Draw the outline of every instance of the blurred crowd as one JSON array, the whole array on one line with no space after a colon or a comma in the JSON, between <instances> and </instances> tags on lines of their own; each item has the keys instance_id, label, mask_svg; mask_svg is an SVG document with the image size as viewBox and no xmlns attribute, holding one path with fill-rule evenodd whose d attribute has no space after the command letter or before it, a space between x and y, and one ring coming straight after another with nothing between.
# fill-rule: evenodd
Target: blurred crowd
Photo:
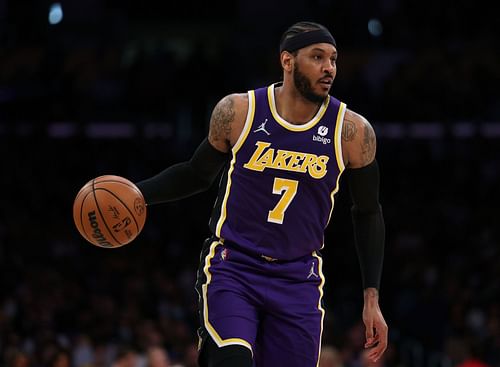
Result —
<instances>
[{"instance_id":1,"label":"blurred crowd","mask_svg":"<svg viewBox=\"0 0 500 367\"><path fill-rule=\"evenodd\" d=\"M4 45L0 50L0 116L5 121L145 121L181 121L195 129L203 129L211 108L216 101L228 93L245 91L281 79L278 49L280 36L289 25L298 20L309 19L321 22L330 28L337 39L339 53L337 78L332 93L369 118L386 121L438 121L446 123L451 120L496 121L500 115L500 93L495 83L500 77L500 53L496 44L497 38L489 20L493 15L482 8L461 2L450 8L439 1L431 7L385 0L361 8L354 2L341 5L330 1L298 2L279 18L274 15L287 3L280 0L274 4L255 2L250 6L241 0L227 9L231 17L221 16L223 4L192 3L208 16L213 16L212 21L200 21L196 17L176 18L176 9L164 8L145 0L142 8L109 5L106 1L93 0L86 9L75 0L63 3L65 18L60 24L49 26L42 6L26 9L21 2L11 1L7 13L13 20L0 25L0 39ZM381 35L369 34L367 24L370 19L380 21ZM464 20L475 16L482 20L481 27ZM256 17L266 26L258 27L255 22Z\"/></svg>"},{"instance_id":2,"label":"blurred crowd","mask_svg":"<svg viewBox=\"0 0 500 367\"><path fill-rule=\"evenodd\" d=\"M81 186L89 179L101 174L117 174L139 181L175 161L186 159L190 151L180 150L176 140L135 138L118 140L80 138L64 139L10 136L0 142L1 157L16 155L16 160L4 159L3 169L8 173L0 182L3 194L0 218L0 364L14 367L43 366L101 367L115 365L136 367L176 365L187 367L195 365L197 342L197 296L194 285L201 243L208 234L208 219L217 188L177 202L149 207L147 223L138 240L119 249L111 250L94 247L80 237L72 221L72 200ZM407 140L380 139L378 156L382 178L381 198L387 227L386 257L381 293L381 305L390 327L390 346L381 367L455 367L474 358L492 367L500 366L500 311L498 207L500 203L498 163L500 159L495 141L478 137L469 139ZM326 276L324 346L334 349L341 367L364 367L363 354L364 327L361 322L362 293L349 213L350 201L347 188L342 182L324 250ZM34 164L26 170L28 161Z\"/></svg>"},{"instance_id":3,"label":"blurred crowd","mask_svg":"<svg viewBox=\"0 0 500 367\"><path fill-rule=\"evenodd\" d=\"M224 94L249 90L281 79L277 48L281 33L295 20L316 20L330 27L339 45L338 75L331 93L371 120L376 132L388 123L437 123L446 129L438 138L380 135L378 153L382 185L381 199L387 228L386 253L380 303L390 329L390 347L376 367L500 367L500 262L499 229L500 183L498 137L472 133L462 137L450 134L453 124L466 121L472 126L499 120L500 57L492 25L495 13L461 0L451 7L441 1L431 4L385 0L373 2L298 1L293 8L284 0L267 3L238 1L226 9L224 2L177 4L179 9L157 8L153 1L144 0L139 8L132 1L62 1L65 17L59 25L47 25L46 0L27 8L23 2L0 0L0 101L0 153L2 168L0 211L0 366L17 367L196 367L198 314L194 285L200 247L208 232L208 220L217 189L179 201L148 208L148 221L138 240L117 250L99 249L85 242L77 233L71 217L74 196L89 179L102 174L116 174L138 181L177 161L187 159L206 133L210 110ZM352 235L349 194L343 179L325 241L325 319L321 367L370 367L363 352L364 333L361 284ZM87 126L122 122L138 127L122 139L96 138L84 133ZM73 123L71 134L49 134L51 123ZM367 33L368 19L376 17L384 28L380 36ZM195 8L206 16L202 21L191 10ZM157 122L167 130L154 131ZM480 25L463 19L481 19Z\"/></svg>"}]
</instances>

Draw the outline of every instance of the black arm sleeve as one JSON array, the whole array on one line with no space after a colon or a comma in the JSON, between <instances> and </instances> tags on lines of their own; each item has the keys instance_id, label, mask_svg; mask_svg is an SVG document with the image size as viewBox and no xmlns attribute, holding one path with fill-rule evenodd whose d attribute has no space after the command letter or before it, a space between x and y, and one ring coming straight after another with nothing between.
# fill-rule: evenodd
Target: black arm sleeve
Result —
<instances>
[{"instance_id":1,"label":"black arm sleeve","mask_svg":"<svg viewBox=\"0 0 500 367\"><path fill-rule=\"evenodd\" d=\"M385 226L381 207L379 203L379 169L376 160L370 164L362 168L349 170L348 179L352 201L353 201L352 214L355 242L360 264L363 286L365 289L371 287L379 289L383 264L385 235Z\"/></svg>"},{"instance_id":2,"label":"black arm sleeve","mask_svg":"<svg viewBox=\"0 0 500 367\"><path fill-rule=\"evenodd\" d=\"M221 152L213 147L206 138L198 147L190 160L185 162L179 163L169 167L151 178L141 181L136 184L142 193L148 205L161 203L181 199L206 190L211 186L221 169L227 163L230 154Z\"/></svg>"}]
</instances>

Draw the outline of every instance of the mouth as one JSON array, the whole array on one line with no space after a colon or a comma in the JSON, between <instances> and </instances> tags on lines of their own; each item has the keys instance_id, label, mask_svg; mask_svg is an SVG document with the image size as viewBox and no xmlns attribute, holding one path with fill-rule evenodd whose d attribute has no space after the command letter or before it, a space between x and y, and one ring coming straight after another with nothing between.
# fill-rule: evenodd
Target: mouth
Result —
<instances>
[{"instance_id":1,"label":"mouth","mask_svg":"<svg viewBox=\"0 0 500 367\"><path fill-rule=\"evenodd\" d=\"M323 77L325 78L321 78L319 81L320 84L325 87L331 87L331 86L333 83L333 78L331 77Z\"/></svg>"}]
</instances>

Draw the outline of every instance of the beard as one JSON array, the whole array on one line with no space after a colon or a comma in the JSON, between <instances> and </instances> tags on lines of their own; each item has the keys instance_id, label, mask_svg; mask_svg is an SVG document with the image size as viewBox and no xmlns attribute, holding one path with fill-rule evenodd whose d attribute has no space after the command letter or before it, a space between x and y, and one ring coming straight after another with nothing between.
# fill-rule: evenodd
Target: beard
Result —
<instances>
[{"instance_id":1,"label":"beard","mask_svg":"<svg viewBox=\"0 0 500 367\"><path fill-rule=\"evenodd\" d=\"M293 72L293 78L295 86L301 95L306 99L311 102L315 103L320 104L324 102L326 98L326 96L319 95L314 92L310 80L299 70L299 64L297 63L295 68Z\"/></svg>"}]
</instances>

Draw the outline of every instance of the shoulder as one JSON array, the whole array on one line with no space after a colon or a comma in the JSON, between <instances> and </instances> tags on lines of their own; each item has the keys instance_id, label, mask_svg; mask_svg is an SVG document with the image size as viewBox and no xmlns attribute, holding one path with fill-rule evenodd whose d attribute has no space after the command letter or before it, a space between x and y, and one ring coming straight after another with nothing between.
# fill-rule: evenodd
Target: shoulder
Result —
<instances>
[{"instance_id":1,"label":"shoulder","mask_svg":"<svg viewBox=\"0 0 500 367\"><path fill-rule=\"evenodd\" d=\"M212 117L226 117L234 115L246 114L248 107L248 93L234 93L225 96L221 99L218 102L214 108L212 113Z\"/></svg>"},{"instance_id":2,"label":"shoulder","mask_svg":"<svg viewBox=\"0 0 500 367\"><path fill-rule=\"evenodd\" d=\"M347 108L344 117L342 132L342 137L343 141L348 142L352 141L355 137L359 136L358 133L359 131L363 132L365 129L369 129L373 130L372 126L366 118L360 114L353 111Z\"/></svg>"},{"instance_id":3,"label":"shoulder","mask_svg":"<svg viewBox=\"0 0 500 367\"><path fill-rule=\"evenodd\" d=\"M376 152L376 138L374 130L371 124L364 116L349 109L347 109L344 116L342 131L342 149L345 162L349 168L360 168L366 166L374 160Z\"/></svg>"},{"instance_id":4,"label":"shoulder","mask_svg":"<svg viewBox=\"0 0 500 367\"><path fill-rule=\"evenodd\" d=\"M246 116L248 109L248 93L233 93L235 94L231 94L224 97L223 100L228 100L232 101L234 111L237 116L240 115Z\"/></svg>"},{"instance_id":5,"label":"shoulder","mask_svg":"<svg viewBox=\"0 0 500 367\"><path fill-rule=\"evenodd\" d=\"M244 124L248 110L248 93L235 93L227 95L218 101L211 114L208 139L213 146L219 150L225 152L229 151L234 141L236 141Z\"/></svg>"}]
</instances>

